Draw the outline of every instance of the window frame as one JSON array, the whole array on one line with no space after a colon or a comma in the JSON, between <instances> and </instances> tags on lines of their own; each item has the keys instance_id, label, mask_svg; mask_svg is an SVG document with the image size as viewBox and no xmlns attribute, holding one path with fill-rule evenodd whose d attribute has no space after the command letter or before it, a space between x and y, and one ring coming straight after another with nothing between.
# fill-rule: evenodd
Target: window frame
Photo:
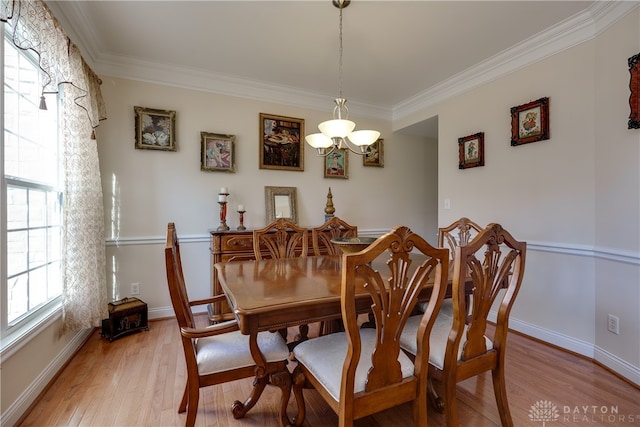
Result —
<instances>
[{"instance_id":1,"label":"window frame","mask_svg":"<svg viewBox=\"0 0 640 427\"><path fill-rule=\"evenodd\" d=\"M0 124L3 130L0 147L0 175L0 195L2 202L0 210L0 277L3 281L0 289L0 357L8 357L17 351L41 331L62 316L62 292L51 299L42 303L28 312L19 316L11 322L8 321L8 264L7 260L8 252L7 243L8 223L7 192L8 187L24 188L28 191L32 190L58 193L60 223L58 225L62 231L62 220L64 192L62 186L62 181L59 177L57 186L35 182L22 178L13 177L5 175L5 119L3 112L0 116ZM3 39L0 45L0 77L3 83L3 89L0 98L4 111L5 99L4 93L5 73L5 40L11 42L6 23L1 23L0 28ZM61 92L48 97L49 106L53 102L57 103L58 151L61 152L60 128ZM16 48L20 54L24 55L39 69L37 60L31 52ZM59 261L62 265L63 252L61 252ZM61 232L59 244L63 245ZM59 155L58 162L62 161ZM62 268L60 274L62 280ZM38 77L42 76L39 71ZM32 269L28 266L27 271Z\"/></svg>"}]
</instances>

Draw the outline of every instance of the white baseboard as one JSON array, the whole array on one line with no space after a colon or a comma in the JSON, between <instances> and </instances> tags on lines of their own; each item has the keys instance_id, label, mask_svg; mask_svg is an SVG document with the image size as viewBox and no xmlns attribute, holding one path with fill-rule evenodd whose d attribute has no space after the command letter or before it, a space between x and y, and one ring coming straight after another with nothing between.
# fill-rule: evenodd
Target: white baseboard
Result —
<instances>
[{"instance_id":1,"label":"white baseboard","mask_svg":"<svg viewBox=\"0 0 640 427\"><path fill-rule=\"evenodd\" d=\"M602 348L595 346L595 355L594 359L601 364L605 366L619 375L627 379L636 385L640 387L640 367L634 366Z\"/></svg>"},{"instance_id":2,"label":"white baseboard","mask_svg":"<svg viewBox=\"0 0 640 427\"><path fill-rule=\"evenodd\" d=\"M594 358L594 345L586 341L580 340L570 336L516 319L510 317L509 324L509 328L513 330L551 344L592 359ZM495 316L492 320L495 321Z\"/></svg>"},{"instance_id":3,"label":"white baseboard","mask_svg":"<svg viewBox=\"0 0 640 427\"><path fill-rule=\"evenodd\" d=\"M549 329L544 328L514 318L510 318L509 323L509 329L513 330L556 346L581 355L596 361L622 377L639 386L640 386L640 367L631 364L611 353L591 343L568 336ZM497 313L492 311L489 316L490 321L495 322Z\"/></svg>"},{"instance_id":4,"label":"white baseboard","mask_svg":"<svg viewBox=\"0 0 640 427\"><path fill-rule=\"evenodd\" d=\"M87 329L77 332L73 338L65 347L48 365L40 374L14 402L2 414L0 418L0 425L5 426L12 426L16 424L21 416L25 413L51 381L72 357L94 331L94 329Z\"/></svg>"}]
</instances>

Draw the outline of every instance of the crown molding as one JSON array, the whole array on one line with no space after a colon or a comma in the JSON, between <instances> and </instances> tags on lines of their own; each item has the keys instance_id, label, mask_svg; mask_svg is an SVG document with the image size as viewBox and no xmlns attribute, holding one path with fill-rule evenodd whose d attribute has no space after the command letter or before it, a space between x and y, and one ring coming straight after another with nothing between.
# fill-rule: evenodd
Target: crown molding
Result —
<instances>
[{"instance_id":1,"label":"crown molding","mask_svg":"<svg viewBox=\"0 0 640 427\"><path fill-rule=\"evenodd\" d=\"M565 50L592 39L597 35L639 6L640 2L634 1L610 1L605 2L594 2L589 8L526 40L428 89L393 106L393 122L434 106L446 100L481 86Z\"/></svg>"},{"instance_id":2,"label":"crown molding","mask_svg":"<svg viewBox=\"0 0 640 427\"><path fill-rule=\"evenodd\" d=\"M166 85L248 99L324 111L328 105L332 105L334 101L333 97L292 87L208 72L201 70L140 60L135 58L111 55L101 55L100 59L94 62L94 69L103 76L110 76ZM377 106L349 99L350 112L360 116L384 120L389 120L392 115L391 109Z\"/></svg>"},{"instance_id":3,"label":"crown molding","mask_svg":"<svg viewBox=\"0 0 640 427\"><path fill-rule=\"evenodd\" d=\"M490 82L591 39L639 6L640 2L635 1L596 1L586 10L524 41L393 106L378 106L361 102L353 99L349 100L351 113L359 116L394 122L429 108L444 101ZM175 66L144 61L133 58L103 54L97 51L98 38L93 28L87 24L88 20L80 2L73 2L67 14L61 12L54 3L49 4L85 56L86 60L98 74L215 93L224 95L323 111L333 103L333 97L296 88Z\"/></svg>"}]
</instances>

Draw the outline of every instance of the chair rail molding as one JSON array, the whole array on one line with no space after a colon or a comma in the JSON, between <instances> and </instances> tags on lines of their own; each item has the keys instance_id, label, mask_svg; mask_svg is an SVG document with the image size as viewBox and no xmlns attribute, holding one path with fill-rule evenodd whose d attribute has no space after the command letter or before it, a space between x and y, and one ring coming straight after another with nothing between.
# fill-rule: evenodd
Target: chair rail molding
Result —
<instances>
[{"instance_id":1,"label":"chair rail molding","mask_svg":"<svg viewBox=\"0 0 640 427\"><path fill-rule=\"evenodd\" d=\"M559 242L527 241L528 250L540 252L548 252L596 258L636 265L640 265L640 252L633 251L601 246L594 246ZM125 237L109 238L105 240L105 246L156 245L165 245L165 237L161 236L133 236ZM200 234L196 235L187 235L179 237L181 244L196 243L209 243L210 238L210 234ZM371 237L378 237L389 231L386 229L359 229L358 236Z\"/></svg>"}]
</instances>

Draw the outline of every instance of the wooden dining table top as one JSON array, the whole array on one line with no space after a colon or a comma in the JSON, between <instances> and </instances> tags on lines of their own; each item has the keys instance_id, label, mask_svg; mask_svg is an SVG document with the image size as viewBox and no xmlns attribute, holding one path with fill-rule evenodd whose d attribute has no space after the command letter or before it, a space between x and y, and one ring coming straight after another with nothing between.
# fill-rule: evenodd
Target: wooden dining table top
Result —
<instances>
[{"instance_id":1,"label":"wooden dining table top","mask_svg":"<svg viewBox=\"0 0 640 427\"><path fill-rule=\"evenodd\" d=\"M331 320L341 317L341 274L342 256L330 256L326 255L292 258L223 262L215 264L221 286L238 321L241 333L254 334L260 331L277 329L320 321ZM357 310L364 313L370 308L371 300L364 287L357 301ZM385 262L387 257L381 256L371 264L384 275L386 267Z\"/></svg>"}]
</instances>

